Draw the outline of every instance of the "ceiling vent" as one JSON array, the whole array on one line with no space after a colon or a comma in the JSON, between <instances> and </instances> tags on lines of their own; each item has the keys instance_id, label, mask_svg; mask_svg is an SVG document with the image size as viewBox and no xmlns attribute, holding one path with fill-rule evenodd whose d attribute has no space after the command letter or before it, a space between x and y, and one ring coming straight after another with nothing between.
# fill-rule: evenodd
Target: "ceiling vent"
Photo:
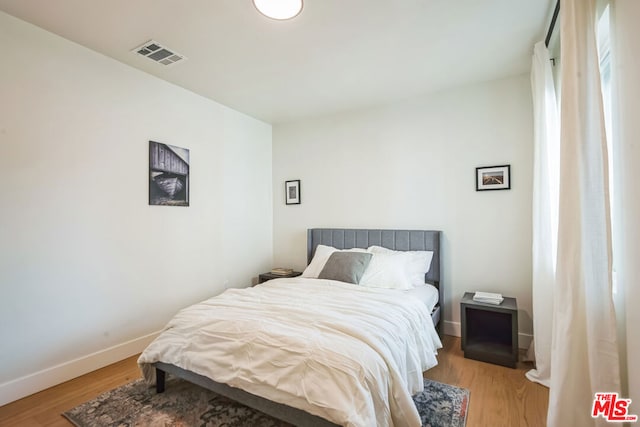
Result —
<instances>
[{"instance_id":1,"label":"ceiling vent","mask_svg":"<svg viewBox=\"0 0 640 427\"><path fill-rule=\"evenodd\" d=\"M172 65L179 62L184 62L187 58L183 55L179 54L168 48L153 40L151 40L131 51L166 66Z\"/></svg>"}]
</instances>

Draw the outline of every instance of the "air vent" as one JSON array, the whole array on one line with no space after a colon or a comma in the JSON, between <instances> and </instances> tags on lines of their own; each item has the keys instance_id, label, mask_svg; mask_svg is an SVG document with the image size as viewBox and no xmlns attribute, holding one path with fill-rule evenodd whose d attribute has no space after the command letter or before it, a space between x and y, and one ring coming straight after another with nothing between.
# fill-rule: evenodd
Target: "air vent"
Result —
<instances>
[{"instance_id":1,"label":"air vent","mask_svg":"<svg viewBox=\"0 0 640 427\"><path fill-rule=\"evenodd\" d=\"M156 62L166 66L180 62L184 62L187 58L183 55L179 54L168 48L153 40L151 40L132 50L132 52L136 53Z\"/></svg>"}]
</instances>

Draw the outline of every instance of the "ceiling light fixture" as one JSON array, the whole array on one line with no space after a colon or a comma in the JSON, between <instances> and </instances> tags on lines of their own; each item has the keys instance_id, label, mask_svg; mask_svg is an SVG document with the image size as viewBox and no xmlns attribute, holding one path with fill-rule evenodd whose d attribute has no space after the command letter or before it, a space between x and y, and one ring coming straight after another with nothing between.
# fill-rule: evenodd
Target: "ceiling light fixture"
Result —
<instances>
[{"instance_id":1,"label":"ceiling light fixture","mask_svg":"<svg viewBox=\"0 0 640 427\"><path fill-rule=\"evenodd\" d=\"M285 20L294 18L301 13L303 6L303 0L253 0L253 4L260 13L269 18L279 20Z\"/></svg>"}]
</instances>

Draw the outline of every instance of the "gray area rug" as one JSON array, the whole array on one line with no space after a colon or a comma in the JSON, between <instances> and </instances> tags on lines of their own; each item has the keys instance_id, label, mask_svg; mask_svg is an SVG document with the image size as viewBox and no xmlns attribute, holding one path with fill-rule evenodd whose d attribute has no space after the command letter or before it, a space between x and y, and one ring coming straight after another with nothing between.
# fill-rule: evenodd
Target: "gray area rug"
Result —
<instances>
[{"instance_id":1,"label":"gray area rug","mask_svg":"<svg viewBox=\"0 0 640 427\"><path fill-rule=\"evenodd\" d=\"M186 427L291 427L288 424L180 379L170 377L167 380L165 393L156 394L154 388L149 386L140 379L105 393L64 413L65 417L78 427L98 427L107 426L130 427L157 427L161 426ZM413 397L425 427L465 427L466 417L469 400L469 390L425 379L425 390Z\"/></svg>"}]
</instances>

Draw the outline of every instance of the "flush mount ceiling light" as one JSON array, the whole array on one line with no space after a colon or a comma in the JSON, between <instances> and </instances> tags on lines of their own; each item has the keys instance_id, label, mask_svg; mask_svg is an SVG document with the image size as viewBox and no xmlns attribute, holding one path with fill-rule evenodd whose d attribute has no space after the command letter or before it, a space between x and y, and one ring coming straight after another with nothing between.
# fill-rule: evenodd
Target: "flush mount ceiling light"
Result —
<instances>
[{"instance_id":1,"label":"flush mount ceiling light","mask_svg":"<svg viewBox=\"0 0 640 427\"><path fill-rule=\"evenodd\" d=\"M260 13L267 17L278 20L287 20L296 17L302 11L303 5L303 0L253 0L253 4Z\"/></svg>"}]
</instances>

